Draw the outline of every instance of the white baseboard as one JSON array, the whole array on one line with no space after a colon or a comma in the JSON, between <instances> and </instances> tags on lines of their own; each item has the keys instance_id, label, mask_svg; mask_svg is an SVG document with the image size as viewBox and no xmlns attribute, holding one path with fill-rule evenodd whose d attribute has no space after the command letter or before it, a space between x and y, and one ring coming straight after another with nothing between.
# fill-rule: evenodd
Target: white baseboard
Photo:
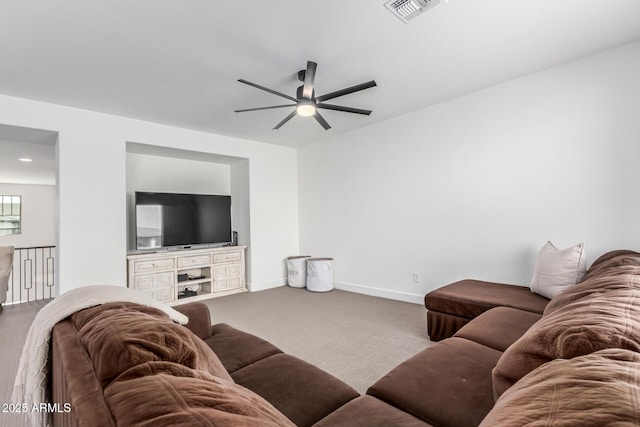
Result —
<instances>
[{"instance_id":1,"label":"white baseboard","mask_svg":"<svg viewBox=\"0 0 640 427\"><path fill-rule=\"evenodd\" d=\"M424 295L406 292L396 291L349 283L343 282L338 282L334 281L334 287L337 289L366 295L385 298L395 300L418 304L424 304ZM256 292L279 287L286 286L287 284L287 278L262 282L254 282L247 285L250 292Z\"/></svg>"},{"instance_id":2,"label":"white baseboard","mask_svg":"<svg viewBox=\"0 0 640 427\"><path fill-rule=\"evenodd\" d=\"M373 296L417 304L424 304L424 295L420 294L411 293L378 288L350 283L340 282L333 282L336 289Z\"/></svg>"},{"instance_id":3,"label":"white baseboard","mask_svg":"<svg viewBox=\"0 0 640 427\"><path fill-rule=\"evenodd\" d=\"M247 285L250 292L255 292L275 288L283 286L287 284L287 278L282 278L284 279L280 279L262 282L253 282Z\"/></svg>"}]
</instances>

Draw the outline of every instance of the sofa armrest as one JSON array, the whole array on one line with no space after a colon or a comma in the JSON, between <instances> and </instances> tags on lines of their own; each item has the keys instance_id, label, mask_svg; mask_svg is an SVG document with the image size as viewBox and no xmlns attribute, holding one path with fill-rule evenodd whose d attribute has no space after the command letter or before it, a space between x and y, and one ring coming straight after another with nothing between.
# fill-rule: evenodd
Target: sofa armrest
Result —
<instances>
[{"instance_id":1,"label":"sofa armrest","mask_svg":"<svg viewBox=\"0 0 640 427\"><path fill-rule=\"evenodd\" d=\"M212 335L210 313L206 304L198 302L194 302L172 307L178 311L184 314L189 318L189 322L185 326L201 339L205 339Z\"/></svg>"}]
</instances>

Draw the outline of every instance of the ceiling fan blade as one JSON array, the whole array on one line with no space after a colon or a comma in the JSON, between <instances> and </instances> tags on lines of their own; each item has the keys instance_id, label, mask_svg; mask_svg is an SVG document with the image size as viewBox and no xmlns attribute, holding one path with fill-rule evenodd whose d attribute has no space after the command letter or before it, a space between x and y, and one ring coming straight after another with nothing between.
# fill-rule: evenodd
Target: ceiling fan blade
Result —
<instances>
[{"instance_id":1,"label":"ceiling fan blade","mask_svg":"<svg viewBox=\"0 0 640 427\"><path fill-rule=\"evenodd\" d=\"M303 92L302 94L304 98L311 99L313 95L314 84L315 76L317 65L315 62L309 61L307 63L307 68L305 74Z\"/></svg>"},{"instance_id":2,"label":"ceiling fan blade","mask_svg":"<svg viewBox=\"0 0 640 427\"><path fill-rule=\"evenodd\" d=\"M273 130L277 130L292 118L296 115L296 110L295 110L287 116L273 128Z\"/></svg>"},{"instance_id":3,"label":"ceiling fan blade","mask_svg":"<svg viewBox=\"0 0 640 427\"><path fill-rule=\"evenodd\" d=\"M346 112L359 114L366 115L370 115L372 111L370 110L359 109L350 107L336 105L330 104L320 103L316 104L316 108L326 109L330 110Z\"/></svg>"},{"instance_id":4,"label":"ceiling fan blade","mask_svg":"<svg viewBox=\"0 0 640 427\"><path fill-rule=\"evenodd\" d=\"M251 86L268 92L285 98L295 102L297 102L297 99L282 93L265 87L248 81L243 79L239 79L238 81L240 82Z\"/></svg>"},{"instance_id":5,"label":"ceiling fan blade","mask_svg":"<svg viewBox=\"0 0 640 427\"><path fill-rule=\"evenodd\" d=\"M322 117L318 111L316 111L313 116L321 125L325 130L327 130L331 128L331 127L326 120Z\"/></svg>"},{"instance_id":6,"label":"ceiling fan blade","mask_svg":"<svg viewBox=\"0 0 640 427\"><path fill-rule=\"evenodd\" d=\"M373 87L377 85L373 79L372 81L367 82L347 88L316 97L317 102L320 102L343 96L352 93Z\"/></svg>"},{"instance_id":7,"label":"ceiling fan blade","mask_svg":"<svg viewBox=\"0 0 640 427\"><path fill-rule=\"evenodd\" d=\"M293 107L297 105L295 104L289 104L285 105L281 105L273 106L261 107L245 109L235 110L235 112L242 112L255 111L273 109L287 107Z\"/></svg>"}]
</instances>

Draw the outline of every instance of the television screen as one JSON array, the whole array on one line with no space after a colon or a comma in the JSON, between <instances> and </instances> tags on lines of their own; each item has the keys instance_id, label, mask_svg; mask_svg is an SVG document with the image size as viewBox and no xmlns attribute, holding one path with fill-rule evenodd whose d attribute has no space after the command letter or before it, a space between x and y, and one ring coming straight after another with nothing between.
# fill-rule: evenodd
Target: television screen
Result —
<instances>
[{"instance_id":1,"label":"television screen","mask_svg":"<svg viewBox=\"0 0 640 427\"><path fill-rule=\"evenodd\" d=\"M201 244L217 244L231 242L231 196L191 194L136 192L136 249L154 249L163 247L196 245Z\"/></svg>"}]
</instances>

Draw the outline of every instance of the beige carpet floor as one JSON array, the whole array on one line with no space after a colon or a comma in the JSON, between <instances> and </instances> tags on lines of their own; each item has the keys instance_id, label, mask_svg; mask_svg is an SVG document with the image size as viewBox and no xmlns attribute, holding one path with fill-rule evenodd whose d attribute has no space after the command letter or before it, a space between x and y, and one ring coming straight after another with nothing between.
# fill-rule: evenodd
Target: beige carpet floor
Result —
<instances>
[{"instance_id":1,"label":"beige carpet floor","mask_svg":"<svg viewBox=\"0 0 640 427\"><path fill-rule=\"evenodd\" d=\"M281 287L261 292L240 294L208 300L213 323L225 323L268 340L286 352L309 362L332 374L349 384L361 393L365 393L367 388L398 364L432 344L426 335L424 306L336 290L325 293L316 293L288 287Z\"/></svg>"}]
</instances>

